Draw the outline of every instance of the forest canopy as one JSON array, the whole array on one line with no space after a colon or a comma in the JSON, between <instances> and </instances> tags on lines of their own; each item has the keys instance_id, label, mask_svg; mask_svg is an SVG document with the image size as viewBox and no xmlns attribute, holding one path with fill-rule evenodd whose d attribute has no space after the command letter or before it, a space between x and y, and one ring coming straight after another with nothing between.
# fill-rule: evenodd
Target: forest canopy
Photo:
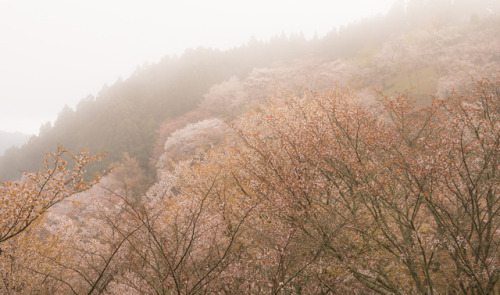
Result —
<instances>
[{"instance_id":1,"label":"forest canopy","mask_svg":"<svg viewBox=\"0 0 500 295\"><path fill-rule=\"evenodd\" d=\"M160 179L143 194L131 186L137 179L138 165L131 159L80 198L86 204L76 220L68 214L53 212L45 224L0 241L3 289L23 293L42 292L66 294L155 294L159 290L181 294L221 292L253 294L272 293L340 294L344 293L419 294L440 293L493 294L499 292L500 267L498 260L500 217L499 182L500 138L500 81L476 81L473 88L444 100L433 99L430 107L417 108L409 95L381 96L377 105L366 104L350 88L335 88L325 92L308 92L300 96L286 90L273 97L267 105L236 120L226 140L209 151L194 149L191 160L184 157L161 171ZM33 187L44 196L67 196L63 186ZM200 132L201 125L192 125L183 132ZM42 172L29 180L28 184L46 178ZM167 146L185 137L174 133ZM207 129L219 128L216 123L206 122ZM16 184L7 182L1 192ZM3 194L9 200L15 199L15 194ZM29 209L20 206L21 213ZM39 241L33 250L33 241Z\"/></svg>"},{"instance_id":2,"label":"forest canopy","mask_svg":"<svg viewBox=\"0 0 500 295\"><path fill-rule=\"evenodd\" d=\"M500 294L500 5L492 1L408 1L397 2L387 15L367 19L336 30L321 39L306 40L301 34L278 36L266 42L255 41L227 51L198 48L138 69L132 76L82 100L75 109L64 107L54 125L43 124L39 135L20 148L11 148L0 160L0 179L12 179L0 183L0 294ZM103 175L93 173L111 167Z\"/></svg>"}]
</instances>

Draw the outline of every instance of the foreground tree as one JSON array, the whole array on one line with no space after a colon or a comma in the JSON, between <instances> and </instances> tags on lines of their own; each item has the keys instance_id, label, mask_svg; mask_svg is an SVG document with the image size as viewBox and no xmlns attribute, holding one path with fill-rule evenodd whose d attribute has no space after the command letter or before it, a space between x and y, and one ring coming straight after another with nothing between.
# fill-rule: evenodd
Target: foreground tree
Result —
<instances>
[{"instance_id":1,"label":"foreground tree","mask_svg":"<svg viewBox=\"0 0 500 295\"><path fill-rule=\"evenodd\" d=\"M99 178L95 178L89 182L84 182L83 175L85 172L84 167L92 161L102 159L104 155L91 155L87 152L83 151L79 154L75 155L59 147L56 153L48 154L48 156L44 161L44 165L42 169L33 173L25 173L21 181L15 182L0 182L0 196L1 200L0 215L0 244L19 235L48 211L48 209L72 195L87 189L97 182ZM68 156L74 163L74 165L71 169L67 169L67 161L64 156Z\"/></svg>"},{"instance_id":2,"label":"foreground tree","mask_svg":"<svg viewBox=\"0 0 500 295\"><path fill-rule=\"evenodd\" d=\"M59 147L57 152L48 155L44 162L44 167L40 170L33 173L25 173L22 179L16 182L0 182L0 274L2 281L0 289L5 294L30 293L41 289L50 293L47 286L41 286L40 282L44 277L40 273L53 267L41 257L57 257L60 253L60 233L51 233L44 229L43 218L50 208L63 201L73 194L83 191L98 182L99 177L94 177L88 182L84 180L85 166L92 161L102 159L103 155L90 155L86 150L78 154L71 153ZM68 167L71 162L73 166Z\"/></svg>"}]
</instances>

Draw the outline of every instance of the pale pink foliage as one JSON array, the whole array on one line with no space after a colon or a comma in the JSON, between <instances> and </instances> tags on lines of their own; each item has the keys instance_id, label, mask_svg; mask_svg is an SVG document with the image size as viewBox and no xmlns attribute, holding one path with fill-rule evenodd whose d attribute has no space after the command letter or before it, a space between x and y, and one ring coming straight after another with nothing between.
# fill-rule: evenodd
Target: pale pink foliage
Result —
<instances>
[{"instance_id":1,"label":"pale pink foliage","mask_svg":"<svg viewBox=\"0 0 500 295\"><path fill-rule=\"evenodd\" d=\"M270 95L280 89L292 89L301 94L306 89L316 89L318 90L327 89L335 85L345 85L352 82L356 78L356 74L361 69L356 65L338 60L333 61L318 59L307 58L300 60L295 60L289 63L283 63L277 64L270 68L256 68L244 79L233 77L223 82L212 87L206 95L200 105L201 109L206 110L215 115L231 120L268 100Z\"/></svg>"},{"instance_id":2,"label":"pale pink foliage","mask_svg":"<svg viewBox=\"0 0 500 295\"><path fill-rule=\"evenodd\" d=\"M189 124L183 128L175 131L169 136L164 145L164 151L158 162L157 168L160 170L165 169L171 165L169 164L192 159L199 155L203 152L221 143L228 131L227 125L219 119L209 119Z\"/></svg>"}]
</instances>

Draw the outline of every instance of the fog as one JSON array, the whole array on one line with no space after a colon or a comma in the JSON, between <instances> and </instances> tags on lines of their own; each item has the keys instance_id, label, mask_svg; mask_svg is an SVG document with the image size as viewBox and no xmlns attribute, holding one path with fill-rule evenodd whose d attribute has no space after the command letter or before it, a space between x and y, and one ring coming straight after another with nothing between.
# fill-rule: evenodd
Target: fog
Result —
<instances>
[{"instance_id":1,"label":"fog","mask_svg":"<svg viewBox=\"0 0 500 295\"><path fill-rule=\"evenodd\" d=\"M206 1L197 0L183 1L119 1L115 0L105 1L90 0L86 1L53 0L43 1L29 0L25 1L0 1L0 130L36 134L43 123L54 120L65 104L73 108L78 101L90 94L96 95L104 84L113 84L119 77L126 78L141 64L156 62L166 55L180 55L186 49L200 46L225 49L244 44L252 37L263 41L275 35L302 32L308 38L322 36L334 28L369 16L387 12L393 0L372 1L366 0L348 1L324 1L320 0L304 1L230 1L226 0Z\"/></svg>"},{"instance_id":2,"label":"fog","mask_svg":"<svg viewBox=\"0 0 500 295\"><path fill-rule=\"evenodd\" d=\"M500 0L409 0L336 2L316 1L229 2L225 0L172 2L145 0L140 2L52 0L0 1L0 245L0 294L324 294L499 294L500 207L500 4Z\"/></svg>"}]
</instances>

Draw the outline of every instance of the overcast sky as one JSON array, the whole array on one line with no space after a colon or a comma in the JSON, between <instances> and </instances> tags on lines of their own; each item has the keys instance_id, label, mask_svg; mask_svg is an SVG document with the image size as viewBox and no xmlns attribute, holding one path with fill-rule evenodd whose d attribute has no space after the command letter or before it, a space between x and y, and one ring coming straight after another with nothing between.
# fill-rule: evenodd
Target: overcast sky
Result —
<instances>
[{"instance_id":1,"label":"overcast sky","mask_svg":"<svg viewBox=\"0 0 500 295\"><path fill-rule=\"evenodd\" d=\"M284 33L303 32L309 39L315 32L321 37L335 27L369 16L386 12L395 0L245 0L163 0L0 0L0 130L37 134L41 124L54 119L65 104L73 108L81 98L97 94L104 84L112 84L120 77L126 79L138 66L148 62L158 62L164 55L181 54L184 49L201 46L224 49L245 44L252 35L263 41L274 35Z\"/></svg>"}]
</instances>

